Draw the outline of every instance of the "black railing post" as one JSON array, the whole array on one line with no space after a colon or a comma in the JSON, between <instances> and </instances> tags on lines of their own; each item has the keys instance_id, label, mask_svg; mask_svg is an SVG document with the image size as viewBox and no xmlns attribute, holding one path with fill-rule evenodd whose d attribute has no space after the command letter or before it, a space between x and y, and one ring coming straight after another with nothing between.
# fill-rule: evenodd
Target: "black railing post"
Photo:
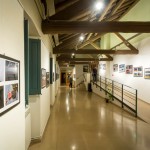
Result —
<instances>
[{"instance_id":1,"label":"black railing post","mask_svg":"<svg viewBox=\"0 0 150 150\"><path fill-rule=\"evenodd\" d=\"M122 85L122 109L123 107L123 83Z\"/></svg>"},{"instance_id":2,"label":"black railing post","mask_svg":"<svg viewBox=\"0 0 150 150\"><path fill-rule=\"evenodd\" d=\"M101 90L101 75L100 77L100 92Z\"/></svg>"},{"instance_id":3,"label":"black railing post","mask_svg":"<svg viewBox=\"0 0 150 150\"><path fill-rule=\"evenodd\" d=\"M105 78L105 95L107 95L107 78Z\"/></svg>"},{"instance_id":4,"label":"black railing post","mask_svg":"<svg viewBox=\"0 0 150 150\"><path fill-rule=\"evenodd\" d=\"M96 89L97 87L97 78L98 74L96 74Z\"/></svg>"},{"instance_id":5,"label":"black railing post","mask_svg":"<svg viewBox=\"0 0 150 150\"><path fill-rule=\"evenodd\" d=\"M135 111L136 111L135 114L136 118L137 116L137 89L136 91L136 101L135 108L136 106Z\"/></svg>"},{"instance_id":6,"label":"black railing post","mask_svg":"<svg viewBox=\"0 0 150 150\"><path fill-rule=\"evenodd\" d=\"M114 100L114 81L112 79L112 100Z\"/></svg>"}]
</instances>

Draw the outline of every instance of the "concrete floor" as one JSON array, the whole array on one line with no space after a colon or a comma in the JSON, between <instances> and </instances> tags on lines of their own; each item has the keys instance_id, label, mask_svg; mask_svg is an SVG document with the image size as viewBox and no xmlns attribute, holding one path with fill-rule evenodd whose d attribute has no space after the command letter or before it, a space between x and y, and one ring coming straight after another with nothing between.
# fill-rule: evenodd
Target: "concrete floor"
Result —
<instances>
[{"instance_id":1,"label":"concrete floor","mask_svg":"<svg viewBox=\"0 0 150 150\"><path fill-rule=\"evenodd\" d=\"M110 103L106 103L102 98L95 94L87 92L83 86L79 88L70 90L68 87L61 87L58 94L56 98L56 102L52 109L51 114L43 139L41 143L32 144L29 148L29 150L150 150L150 125L138 119L114 105Z\"/></svg>"}]
</instances>

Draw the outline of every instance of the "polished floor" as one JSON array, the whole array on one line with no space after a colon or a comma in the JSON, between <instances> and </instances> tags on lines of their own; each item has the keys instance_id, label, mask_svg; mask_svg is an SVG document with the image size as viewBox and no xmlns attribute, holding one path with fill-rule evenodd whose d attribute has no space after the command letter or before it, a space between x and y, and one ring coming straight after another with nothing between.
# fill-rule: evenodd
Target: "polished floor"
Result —
<instances>
[{"instance_id":1,"label":"polished floor","mask_svg":"<svg viewBox=\"0 0 150 150\"><path fill-rule=\"evenodd\" d=\"M110 103L106 104L104 100L95 94L87 92L82 86L77 89L73 89L71 90L67 87L61 87L56 98L56 102L51 111L51 115L44 135L41 143L32 144L29 148L29 150L150 150L150 125L138 119L126 112L122 110L118 107Z\"/></svg>"}]
</instances>

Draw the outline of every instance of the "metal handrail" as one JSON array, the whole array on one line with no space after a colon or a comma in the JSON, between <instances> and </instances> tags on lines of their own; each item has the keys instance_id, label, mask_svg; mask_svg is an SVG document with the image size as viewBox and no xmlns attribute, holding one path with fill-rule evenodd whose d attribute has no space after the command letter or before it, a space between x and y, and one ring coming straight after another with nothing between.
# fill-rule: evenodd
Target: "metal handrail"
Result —
<instances>
[{"instance_id":1,"label":"metal handrail","mask_svg":"<svg viewBox=\"0 0 150 150\"><path fill-rule=\"evenodd\" d=\"M99 80L93 81L92 82L97 86L95 87L100 87L100 90L103 90L105 93L105 95L109 94L111 95L113 100L118 100L121 104L122 108L124 108L124 106L128 108L135 113L136 118L137 116L137 89L135 89L127 85L122 84L118 82L105 77L103 77L99 75ZM134 108L127 104L127 102L133 105L134 107ZM120 86L114 84L116 83L120 85ZM103 87L102 85L103 83ZM111 89L111 93L110 91ZM117 90L117 94L116 92ZM132 99L132 103L131 101ZM98 78L98 75L97 76Z\"/></svg>"}]
</instances>

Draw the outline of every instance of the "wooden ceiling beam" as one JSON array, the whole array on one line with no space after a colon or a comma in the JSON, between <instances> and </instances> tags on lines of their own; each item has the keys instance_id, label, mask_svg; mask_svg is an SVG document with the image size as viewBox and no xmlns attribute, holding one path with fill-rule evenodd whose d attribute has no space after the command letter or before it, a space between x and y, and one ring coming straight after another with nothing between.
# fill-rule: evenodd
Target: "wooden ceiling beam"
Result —
<instances>
[{"instance_id":1,"label":"wooden ceiling beam","mask_svg":"<svg viewBox=\"0 0 150 150\"><path fill-rule=\"evenodd\" d=\"M124 38L121 34L117 33L114 34L118 35L116 36L120 38L118 39L121 39L125 45L133 51L138 51L135 47Z\"/></svg>"},{"instance_id":2,"label":"wooden ceiling beam","mask_svg":"<svg viewBox=\"0 0 150 150\"><path fill-rule=\"evenodd\" d=\"M119 50L104 49L94 50L96 49L82 49L78 50L72 49L59 49L56 51L57 50L53 50L53 54L74 54L72 53L77 54L107 54L105 55L112 54L122 55L127 54L138 54L138 49L137 51L131 50L127 50L119 49L121 50L117 49Z\"/></svg>"},{"instance_id":3,"label":"wooden ceiling beam","mask_svg":"<svg viewBox=\"0 0 150 150\"><path fill-rule=\"evenodd\" d=\"M86 61L84 62L93 61L113 61L113 59L105 58L98 59L92 58L56 58L56 61L70 61L70 62L74 61L72 62L77 61Z\"/></svg>"},{"instance_id":4,"label":"wooden ceiling beam","mask_svg":"<svg viewBox=\"0 0 150 150\"><path fill-rule=\"evenodd\" d=\"M93 0L87 0L89 1L85 0L81 0L74 3L74 4L69 6L55 14L49 17L48 16L48 20L69 20L73 18L82 14L83 13L87 12L90 7L92 6Z\"/></svg>"},{"instance_id":5,"label":"wooden ceiling beam","mask_svg":"<svg viewBox=\"0 0 150 150\"><path fill-rule=\"evenodd\" d=\"M91 64L88 62L70 62L70 64L76 65L83 64Z\"/></svg>"},{"instance_id":6,"label":"wooden ceiling beam","mask_svg":"<svg viewBox=\"0 0 150 150\"><path fill-rule=\"evenodd\" d=\"M80 21L43 21L42 26L42 30L44 34L59 34L79 33L92 33L90 32L97 33L110 33L115 32L132 33L150 33L150 22L138 22L128 21L120 22L114 21L102 22L98 22Z\"/></svg>"}]
</instances>

